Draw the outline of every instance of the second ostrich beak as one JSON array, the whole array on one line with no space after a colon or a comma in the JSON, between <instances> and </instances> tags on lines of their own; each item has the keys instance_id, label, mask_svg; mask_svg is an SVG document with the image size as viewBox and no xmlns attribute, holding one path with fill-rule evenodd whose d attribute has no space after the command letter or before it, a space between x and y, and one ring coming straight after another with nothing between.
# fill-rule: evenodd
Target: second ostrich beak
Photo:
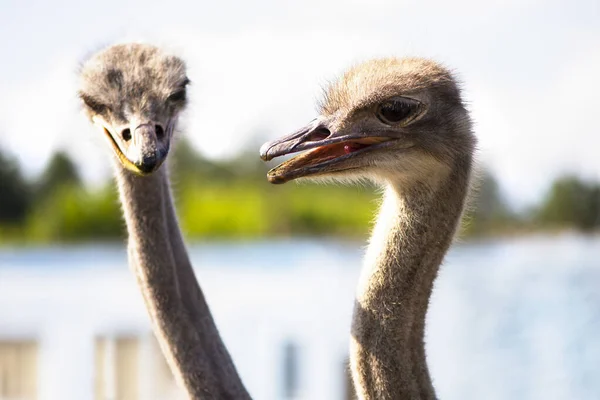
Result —
<instances>
[{"instance_id":1,"label":"second ostrich beak","mask_svg":"<svg viewBox=\"0 0 600 400\"><path fill-rule=\"evenodd\" d=\"M370 133L358 131L342 132L333 132L328 129L327 124L317 119L311 123L292 134L264 144L260 149L260 156L265 162L281 156L303 151L303 153L279 165L268 172L267 178L270 183L279 184L303 177L338 172L354 168L358 165L355 158L369 151L386 147L397 143L399 138L384 132ZM412 143L407 142L405 147L410 147Z\"/></svg>"}]
</instances>

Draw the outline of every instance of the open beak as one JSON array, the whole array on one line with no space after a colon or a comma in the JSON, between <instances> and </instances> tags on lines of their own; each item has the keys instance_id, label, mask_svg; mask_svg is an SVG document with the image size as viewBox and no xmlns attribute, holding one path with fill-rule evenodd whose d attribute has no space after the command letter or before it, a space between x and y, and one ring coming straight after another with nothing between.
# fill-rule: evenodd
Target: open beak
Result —
<instances>
[{"instance_id":1,"label":"open beak","mask_svg":"<svg viewBox=\"0 0 600 400\"><path fill-rule=\"evenodd\" d=\"M118 134L103 126L106 135L120 163L127 169L139 175L147 175L157 170L165 160L169 150L169 140L163 136L170 135L170 131L166 132L157 132L157 125L149 123L145 123L139 125L125 134L121 132Z\"/></svg>"},{"instance_id":2,"label":"open beak","mask_svg":"<svg viewBox=\"0 0 600 400\"><path fill-rule=\"evenodd\" d=\"M376 137L360 132L343 133L339 132L331 132L322 121L316 120L301 129L290 135L264 144L260 149L260 156L265 162L274 158L302 151L306 151L268 171L267 178L271 184L279 184L305 176L335 172L352 169L349 160L365 152L390 145L397 138L379 132Z\"/></svg>"}]
</instances>

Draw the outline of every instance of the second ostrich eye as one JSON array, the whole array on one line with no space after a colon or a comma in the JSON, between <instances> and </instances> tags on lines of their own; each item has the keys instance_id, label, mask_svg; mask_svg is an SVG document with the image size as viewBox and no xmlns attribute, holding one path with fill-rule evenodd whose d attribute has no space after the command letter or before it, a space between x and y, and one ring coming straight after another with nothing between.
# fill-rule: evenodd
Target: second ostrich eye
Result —
<instances>
[{"instance_id":1,"label":"second ostrich eye","mask_svg":"<svg viewBox=\"0 0 600 400\"><path fill-rule=\"evenodd\" d=\"M93 113L98 114L104 114L109 108L105 105L101 103L94 98L85 94L81 93L80 92L80 97L83 102Z\"/></svg>"},{"instance_id":2,"label":"second ostrich eye","mask_svg":"<svg viewBox=\"0 0 600 400\"><path fill-rule=\"evenodd\" d=\"M174 102L182 102L186 100L186 90L184 89L180 90L179 90L171 94L168 98L169 101Z\"/></svg>"},{"instance_id":3,"label":"second ostrich eye","mask_svg":"<svg viewBox=\"0 0 600 400\"><path fill-rule=\"evenodd\" d=\"M377 111L377 117L384 123L390 125L394 125L402 122L407 123L415 117L417 116L421 103L416 100L405 98L393 98L395 99L387 100L379 105Z\"/></svg>"}]
</instances>

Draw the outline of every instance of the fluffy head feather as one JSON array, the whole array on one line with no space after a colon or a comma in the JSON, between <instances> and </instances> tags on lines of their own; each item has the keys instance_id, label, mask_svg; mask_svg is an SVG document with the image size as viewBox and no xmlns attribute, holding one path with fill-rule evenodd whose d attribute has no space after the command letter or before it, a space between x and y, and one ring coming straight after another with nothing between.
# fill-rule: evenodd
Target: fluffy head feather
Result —
<instances>
[{"instance_id":1,"label":"fluffy head feather","mask_svg":"<svg viewBox=\"0 0 600 400\"><path fill-rule=\"evenodd\" d=\"M80 75L80 86L79 95L83 101L85 110L90 118L98 114L108 120L107 122L124 123L128 121L128 115L136 115L153 119L168 119L186 104L185 87L189 81L185 72L185 63L178 57L164 53L155 46L134 43L114 45L96 54L83 64Z\"/></svg>"}]
</instances>

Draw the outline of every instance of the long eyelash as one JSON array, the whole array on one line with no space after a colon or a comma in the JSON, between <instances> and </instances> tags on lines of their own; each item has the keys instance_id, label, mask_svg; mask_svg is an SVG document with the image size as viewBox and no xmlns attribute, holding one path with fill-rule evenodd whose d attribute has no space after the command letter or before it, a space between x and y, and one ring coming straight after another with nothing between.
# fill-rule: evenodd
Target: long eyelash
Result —
<instances>
[{"instance_id":1,"label":"long eyelash","mask_svg":"<svg viewBox=\"0 0 600 400\"><path fill-rule=\"evenodd\" d=\"M186 99L186 90L184 89L180 90L179 90L174 93L171 94L168 98L169 101L179 102L181 101L185 101Z\"/></svg>"}]
</instances>

